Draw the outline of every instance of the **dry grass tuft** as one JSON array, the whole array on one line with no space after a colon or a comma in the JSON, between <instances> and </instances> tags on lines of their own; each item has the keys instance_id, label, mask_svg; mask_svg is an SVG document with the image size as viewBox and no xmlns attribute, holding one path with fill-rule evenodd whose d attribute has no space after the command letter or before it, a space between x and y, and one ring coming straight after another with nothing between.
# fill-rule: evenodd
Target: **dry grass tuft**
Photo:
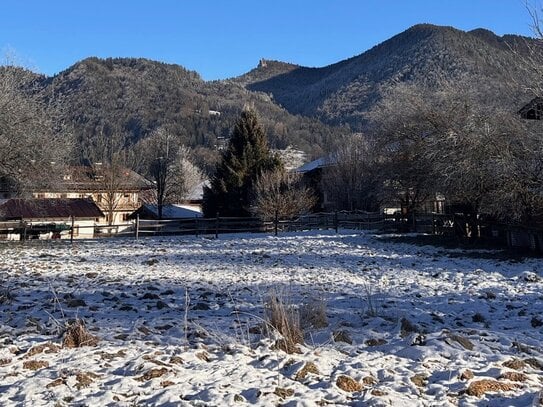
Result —
<instances>
[{"instance_id":1,"label":"dry grass tuft","mask_svg":"<svg viewBox=\"0 0 543 407\"><path fill-rule=\"evenodd\" d=\"M294 395L294 390L292 389L284 388L280 387L276 387L274 391L274 394L278 396L279 398L284 399L291 397Z\"/></svg>"},{"instance_id":2,"label":"dry grass tuft","mask_svg":"<svg viewBox=\"0 0 543 407\"><path fill-rule=\"evenodd\" d=\"M351 337L347 331L343 330L338 330L340 331L335 331L333 334L333 338L335 342L343 342L352 345L353 342Z\"/></svg>"},{"instance_id":3,"label":"dry grass tuft","mask_svg":"<svg viewBox=\"0 0 543 407\"><path fill-rule=\"evenodd\" d=\"M416 386L421 388L425 387L428 383L428 376L425 374L416 374L410 378L411 382L416 385Z\"/></svg>"},{"instance_id":4,"label":"dry grass tuft","mask_svg":"<svg viewBox=\"0 0 543 407\"><path fill-rule=\"evenodd\" d=\"M473 372L469 369L465 369L459 376L459 379L463 381L465 381L473 379L475 376Z\"/></svg>"},{"instance_id":5,"label":"dry grass tuft","mask_svg":"<svg viewBox=\"0 0 543 407\"><path fill-rule=\"evenodd\" d=\"M58 353L61 349L61 347L51 342L47 342L47 343L40 344L33 347L28 350L24 357L27 358L33 356L37 354L44 353L49 354L54 353Z\"/></svg>"},{"instance_id":6,"label":"dry grass tuft","mask_svg":"<svg viewBox=\"0 0 543 407\"><path fill-rule=\"evenodd\" d=\"M98 346L99 338L91 334L87 329L83 321L77 318L76 320L68 324L64 337L63 342L63 346L67 348L77 348L85 346Z\"/></svg>"},{"instance_id":7,"label":"dry grass tuft","mask_svg":"<svg viewBox=\"0 0 543 407\"><path fill-rule=\"evenodd\" d=\"M283 299L276 295L270 295L265 304L265 310L268 327L273 329L283 337L275 343L275 348L285 351L287 353L298 353L299 349L297 345L304 343L299 314L295 307L284 302Z\"/></svg>"},{"instance_id":8,"label":"dry grass tuft","mask_svg":"<svg viewBox=\"0 0 543 407\"><path fill-rule=\"evenodd\" d=\"M0 358L0 367L8 365L12 362L12 359L10 358Z\"/></svg>"},{"instance_id":9,"label":"dry grass tuft","mask_svg":"<svg viewBox=\"0 0 543 407\"><path fill-rule=\"evenodd\" d=\"M539 370L543 370L543 362L542 362L535 358L528 358L523 361L528 365L534 369Z\"/></svg>"},{"instance_id":10,"label":"dry grass tuft","mask_svg":"<svg viewBox=\"0 0 543 407\"><path fill-rule=\"evenodd\" d=\"M61 385L65 385L66 384L66 380L63 378L57 378L46 385L46 388L52 388L57 387Z\"/></svg>"},{"instance_id":11,"label":"dry grass tuft","mask_svg":"<svg viewBox=\"0 0 543 407\"><path fill-rule=\"evenodd\" d=\"M528 378L526 374L519 372L505 372L501 375L500 375L499 379L503 379L516 382L525 382Z\"/></svg>"},{"instance_id":12,"label":"dry grass tuft","mask_svg":"<svg viewBox=\"0 0 543 407\"><path fill-rule=\"evenodd\" d=\"M160 386L163 388L168 387L176 384L174 382L169 380L165 380L160 383Z\"/></svg>"},{"instance_id":13,"label":"dry grass tuft","mask_svg":"<svg viewBox=\"0 0 543 407\"><path fill-rule=\"evenodd\" d=\"M323 298L311 298L309 301L301 306L299 314L300 314L300 318L301 326L305 328L318 329L327 327L329 325L326 310L326 304Z\"/></svg>"},{"instance_id":14,"label":"dry grass tuft","mask_svg":"<svg viewBox=\"0 0 543 407\"><path fill-rule=\"evenodd\" d=\"M80 389L85 388L91 385L94 381L94 379L98 378L99 376L93 373L85 373L81 372L76 374L76 388L80 390Z\"/></svg>"},{"instance_id":15,"label":"dry grass tuft","mask_svg":"<svg viewBox=\"0 0 543 407\"><path fill-rule=\"evenodd\" d=\"M365 344L370 347L374 347L383 345L387 344L387 341L381 338L373 338L368 340L367 341L366 339Z\"/></svg>"},{"instance_id":16,"label":"dry grass tuft","mask_svg":"<svg viewBox=\"0 0 543 407\"><path fill-rule=\"evenodd\" d=\"M202 352L196 353L195 356L199 359L206 362L210 362L211 361L211 357L210 356L207 352L203 351Z\"/></svg>"},{"instance_id":17,"label":"dry grass tuft","mask_svg":"<svg viewBox=\"0 0 543 407\"><path fill-rule=\"evenodd\" d=\"M307 362L303 367L303 368L298 371L295 377L295 380L300 381L306 378L308 374L319 375L320 375L320 372L317 366L312 362Z\"/></svg>"},{"instance_id":18,"label":"dry grass tuft","mask_svg":"<svg viewBox=\"0 0 543 407\"><path fill-rule=\"evenodd\" d=\"M337 378L336 383L337 387L344 391L349 392L358 392L362 390L363 386L362 384L349 376L343 375L342 375Z\"/></svg>"},{"instance_id":19,"label":"dry grass tuft","mask_svg":"<svg viewBox=\"0 0 543 407\"><path fill-rule=\"evenodd\" d=\"M137 378L134 379L141 382L151 380L151 379L160 377L168 373L169 371L168 369L164 368L155 368L148 370L146 373L141 376Z\"/></svg>"},{"instance_id":20,"label":"dry grass tuft","mask_svg":"<svg viewBox=\"0 0 543 407\"><path fill-rule=\"evenodd\" d=\"M0 304L10 304L15 300L15 296L12 291L7 288L5 288L0 290Z\"/></svg>"},{"instance_id":21,"label":"dry grass tuft","mask_svg":"<svg viewBox=\"0 0 543 407\"><path fill-rule=\"evenodd\" d=\"M49 363L47 361L37 360L30 360L23 362L23 368L25 369L34 370L38 370L42 368L46 368L49 367Z\"/></svg>"},{"instance_id":22,"label":"dry grass tuft","mask_svg":"<svg viewBox=\"0 0 543 407\"><path fill-rule=\"evenodd\" d=\"M471 383L466 392L470 396L480 397L489 392L503 392L510 391L520 386L513 384L501 383L495 380L489 379L484 379L477 381Z\"/></svg>"},{"instance_id":23,"label":"dry grass tuft","mask_svg":"<svg viewBox=\"0 0 543 407\"><path fill-rule=\"evenodd\" d=\"M526 364L527 363L522 360L513 358L501 364L505 367L515 370L522 370L526 368Z\"/></svg>"}]
</instances>

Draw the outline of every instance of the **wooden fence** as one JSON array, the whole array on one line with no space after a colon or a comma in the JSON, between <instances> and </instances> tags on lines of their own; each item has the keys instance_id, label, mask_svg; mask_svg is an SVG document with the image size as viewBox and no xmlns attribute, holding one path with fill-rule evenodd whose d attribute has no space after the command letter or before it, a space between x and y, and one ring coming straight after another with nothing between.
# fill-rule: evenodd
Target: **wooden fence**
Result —
<instances>
[{"instance_id":1,"label":"wooden fence","mask_svg":"<svg viewBox=\"0 0 543 407\"><path fill-rule=\"evenodd\" d=\"M131 224L113 225L79 226L77 230L93 227L94 237L132 237L178 235L212 236L217 237L222 234L235 233L271 233L276 234L284 232L309 230L368 229L384 232L414 232L445 236L460 236L464 238L488 242L492 245L543 253L543 229L508 225L492 222L477 221L475 228L468 233L469 225L466 219L460 216L439 214L417 214L408 218L397 215L386 215L379 212L344 212L310 214L287 220L264 220L257 218L237 218L227 217L205 218L193 218L173 220L137 220ZM65 238L74 239L74 226L62 224L32 225L19 221L15 222L0 222L0 235L7 233L19 233L21 240L39 237L39 233L57 232Z\"/></svg>"}]
</instances>

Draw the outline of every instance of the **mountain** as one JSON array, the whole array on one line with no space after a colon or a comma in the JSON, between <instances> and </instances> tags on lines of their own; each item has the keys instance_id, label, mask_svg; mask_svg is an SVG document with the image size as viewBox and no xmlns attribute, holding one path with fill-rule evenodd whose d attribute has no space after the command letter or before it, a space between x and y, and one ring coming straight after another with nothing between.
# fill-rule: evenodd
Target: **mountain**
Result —
<instances>
[{"instance_id":1,"label":"mountain","mask_svg":"<svg viewBox=\"0 0 543 407\"><path fill-rule=\"evenodd\" d=\"M248 90L263 92L273 97L273 100L292 113L317 118L328 124L348 124L354 129L364 129L365 115L382 96L398 82L409 82L437 87L444 82L461 82L466 86L476 86L481 93L482 100L502 105L511 105L518 109L527 96L523 94L523 87L538 79L524 69L521 63L523 58L530 54L526 44L535 45L534 39L509 35L499 37L490 31L482 29L465 32L454 28L422 24L411 28L359 55L322 68L310 68L274 62L272 71L268 66L260 64L256 69L238 79Z\"/></svg>"},{"instance_id":2,"label":"mountain","mask_svg":"<svg viewBox=\"0 0 543 407\"><path fill-rule=\"evenodd\" d=\"M199 74L179 66L138 58L86 58L53 77L29 75L27 91L43 99L57 115L59 121L71 127L79 142L78 159L90 158L91 147L98 137L121 133L127 136L127 145L134 144L162 126L167 126L182 142L198 151L201 165L209 165L217 155L217 147L222 145L228 137L235 121L244 106L253 106L259 114L273 148L284 148L290 145L307 153L312 157L320 155L346 134L365 129L367 114L382 97L399 83L408 82L437 88L444 83L461 84L477 90L482 103L504 106L516 111L531 98L523 89L541 79L524 69L522 62L529 54L535 39L508 35L501 37L483 28L466 32L454 28L422 24L411 28L359 55L322 68L309 68L290 63L262 59L256 68L239 77L218 81L203 81Z\"/></svg>"},{"instance_id":3,"label":"mountain","mask_svg":"<svg viewBox=\"0 0 543 407\"><path fill-rule=\"evenodd\" d=\"M227 139L235 121L246 104L255 107L266 130L272 147L285 148L290 145L314 155L322 154L322 147L346 133L346 129L328 126L313 118L294 116L274 103L267 94L247 90L241 83L234 81L203 81L197 72L187 70L180 66L142 59L125 58L101 59L92 57L79 62L55 76L34 78L32 90L60 112L63 121L72 125L81 147L81 158L85 158L88 147L99 134L108 136L117 133L127 134L131 144L146 137L160 126L167 126L187 145L212 152Z\"/></svg>"}]
</instances>

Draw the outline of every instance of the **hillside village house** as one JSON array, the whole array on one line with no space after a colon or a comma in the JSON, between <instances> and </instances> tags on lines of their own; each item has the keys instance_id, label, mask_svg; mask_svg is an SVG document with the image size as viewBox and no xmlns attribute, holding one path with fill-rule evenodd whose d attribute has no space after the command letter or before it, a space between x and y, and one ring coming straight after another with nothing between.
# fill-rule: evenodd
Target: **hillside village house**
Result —
<instances>
[{"instance_id":1,"label":"hillside village house","mask_svg":"<svg viewBox=\"0 0 543 407\"><path fill-rule=\"evenodd\" d=\"M51 198L58 198L62 199L73 198L90 199L96 203L102 213L94 219L96 224L107 225L124 225L129 223L128 216L139 207L143 202L148 201L154 188L153 183L130 169L124 168L113 168L96 163L92 166L73 166L63 168L58 180L52 182L52 186L37 188L31 191L31 196L38 199ZM0 195L5 199L16 197L14 191L3 191Z\"/></svg>"}]
</instances>

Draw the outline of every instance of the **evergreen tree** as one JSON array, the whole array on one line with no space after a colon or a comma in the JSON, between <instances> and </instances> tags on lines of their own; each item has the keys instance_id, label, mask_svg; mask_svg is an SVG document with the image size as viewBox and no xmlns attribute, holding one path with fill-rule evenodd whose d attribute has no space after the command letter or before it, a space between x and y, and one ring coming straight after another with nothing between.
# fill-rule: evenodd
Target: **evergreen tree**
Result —
<instances>
[{"instance_id":1,"label":"evergreen tree","mask_svg":"<svg viewBox=\"0 0 543 407\"><path fill-rule=\"evenodd\" d=\"M270 152L265 133L259 122L255 110L247 109L242 112L236 123L227 148L224 152L221 160L217 165L215 173L210 182L210 187L204 189L204 214L208 217L214 217L218 212L220 216L249 216L254 184L258 176L264 172L274 170L282 166L281 161Z\"/></svg>"}]
</instances>

